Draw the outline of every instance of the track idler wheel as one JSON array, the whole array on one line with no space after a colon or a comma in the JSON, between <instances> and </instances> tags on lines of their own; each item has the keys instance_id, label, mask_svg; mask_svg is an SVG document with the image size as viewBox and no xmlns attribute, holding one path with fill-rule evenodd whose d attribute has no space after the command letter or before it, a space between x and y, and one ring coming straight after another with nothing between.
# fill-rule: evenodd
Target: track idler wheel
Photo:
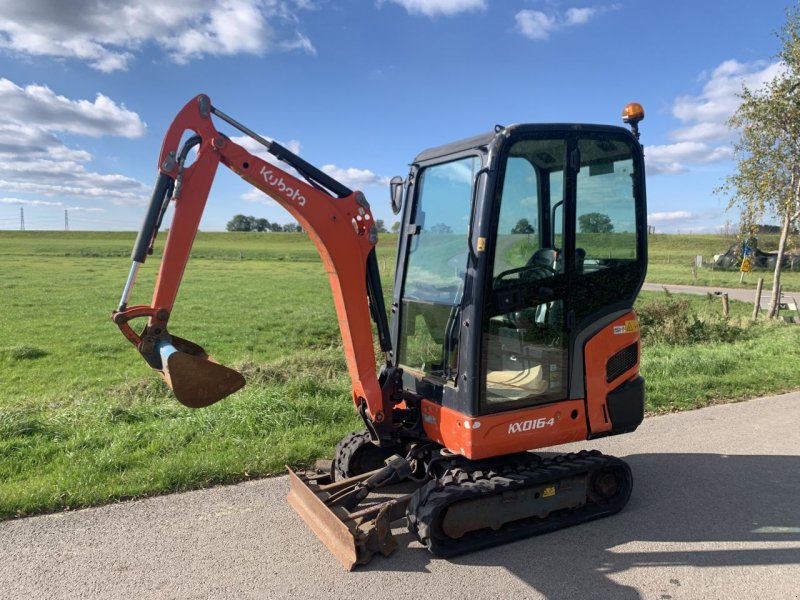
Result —
<instances>
[{"instance_id":1,"label":"track idler wheel","mask_svg":"<svg viewBox=\"0 0 800 600\"><path fill-rule=\"evenodd\" d=\"M398 452L398 446L382 448L372 443L369 432L365 429L359 432L353 432L344 437L336 446L331 472L331 477L337 481L366 473L383 467L386 459Z\"/></svg>"}]
</instances>

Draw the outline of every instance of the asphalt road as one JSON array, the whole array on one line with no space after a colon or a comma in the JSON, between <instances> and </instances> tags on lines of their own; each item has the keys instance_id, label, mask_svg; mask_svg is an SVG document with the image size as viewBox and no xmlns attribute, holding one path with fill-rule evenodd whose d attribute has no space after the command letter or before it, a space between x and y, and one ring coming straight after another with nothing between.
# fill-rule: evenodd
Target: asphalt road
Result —
<instances>
[{"instance_id":1,"label":"asphalt road","mask_svg":"<svg viewBox=\"0 0 800 600\"><path fill-rule=\"evenodd\" d=\"M283 477L72 512L0 523L0 596L4 598L348 598L505 599L509 598L706 600L755 598L788 600L800 597L800 392L647 419L635 433L590 443L605 452L626 457L634 472L634 492L628 507L613 517L451 560L434 559L400 527L398 551L390 558L376 557L369 566L347 574L286 504L287 480Z\"/></svg>"},{"instance_id":2,"label":"asphalt road","mask_svg":"<svg viewBox=\"0 0 800 600\"><path fill-rule=\"evenodd\" d=\"M730 288L718 287L708 287L672 284L644 283L642 289L648 291L662 291L665 289L672 293L705 295L710 294L720 295L727 292L729 299L747 302L752 304L755 299L755 289ZM761 303L763 305L769 301L771 296L771 279L765 282L765 287L762 292ZM794 298L800 303L800 292L785 291L781 293L783 298Z\"/></svg>"}]
</instances>

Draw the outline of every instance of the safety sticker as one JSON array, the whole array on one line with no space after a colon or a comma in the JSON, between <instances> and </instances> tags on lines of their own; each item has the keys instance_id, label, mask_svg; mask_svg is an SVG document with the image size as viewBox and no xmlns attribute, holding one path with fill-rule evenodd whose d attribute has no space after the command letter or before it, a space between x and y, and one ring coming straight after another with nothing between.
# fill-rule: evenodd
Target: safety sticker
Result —
<instances>
[{"instance_id":1,"label":"safety sticker","mask_svg":"<svg viewBox=\"0 0 800 600\"><path fill-rule=\"evenodd\" d=\"M635 332L639 331L639 324L637 320L627 320L624 325L617 325L613 327L613 331L614 335L618 335L622 334Z\"/></svg>"}]
</instances>

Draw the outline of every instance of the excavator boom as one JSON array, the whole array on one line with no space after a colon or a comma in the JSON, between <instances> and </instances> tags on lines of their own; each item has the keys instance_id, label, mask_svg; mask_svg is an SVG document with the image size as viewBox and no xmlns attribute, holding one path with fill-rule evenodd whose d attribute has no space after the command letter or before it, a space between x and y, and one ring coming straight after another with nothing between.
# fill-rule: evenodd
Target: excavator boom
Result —
<instances>
[{"instance_id":1,"label":"excavator boom","mask_svg":"<svg viewBox=\"0 0 800 600\"><path fill-rule=\"evenodd\" d=\"M275 142L267 141L214 107L208 96L200 94L185 105L172 122L165 136L158 161L159 172L148 210L131 256L132 267L113 319L128 340L134 344L151 367L160 372L180 402L191 407L208 406L244 386L242 375L215 362L200 346L168 333L167 325L216 172L220 163L278 202L300 223L318 249L329 277L353 391L353 401L377 432L390 426L391 413L390 392L383 390L376 372L370 314L376 319L382 350L390 350L388 328L374 250L377 239L377 228L363 193L354 192ZM171 200L176 207L165 245L155 289L149 305L128 306L136 274L152 249L158 229ZM250 152L215 129L212 115L225 121L265 146L265 150L297 171L306 181ZM133 330L129 321L143 316L149 320L140 334ZM186 167L187 155L196 146L198 156Z\"/></svg>"}]
</instances>

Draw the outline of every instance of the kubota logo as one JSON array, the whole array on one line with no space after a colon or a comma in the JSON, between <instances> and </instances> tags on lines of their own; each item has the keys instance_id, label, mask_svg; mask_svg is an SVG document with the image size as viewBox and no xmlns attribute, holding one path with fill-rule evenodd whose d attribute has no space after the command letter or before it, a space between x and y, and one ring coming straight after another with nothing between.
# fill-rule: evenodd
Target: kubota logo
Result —
<instances>
[{"instance_id":1,"label":"kubota logo","mask_svg":"<svg viewBox=\"0 0 800 600\"><path fill-rule=\"evenodd\" d=\"M537 419L532 419L510 423L508 430L508 434L520 433L555 425L556 419L555 417L548 418L542 417Z\"/></svg>"},{"instance_id":2,"label":"kubota logo","mask_svg":"<svg viewBox=\"0 0 800 600\"><path fill-rule=\"evenodd\" d=\"M300 193L298 189L293 188L285 183L282 177L276 177L273 172L265 167L262 167L260 174L263 176L264 180L270 187L274 188L287 198L290 200L296 201L300 206L305 206L306 198L302 195Z\"/></svg>"}]
</instances>

